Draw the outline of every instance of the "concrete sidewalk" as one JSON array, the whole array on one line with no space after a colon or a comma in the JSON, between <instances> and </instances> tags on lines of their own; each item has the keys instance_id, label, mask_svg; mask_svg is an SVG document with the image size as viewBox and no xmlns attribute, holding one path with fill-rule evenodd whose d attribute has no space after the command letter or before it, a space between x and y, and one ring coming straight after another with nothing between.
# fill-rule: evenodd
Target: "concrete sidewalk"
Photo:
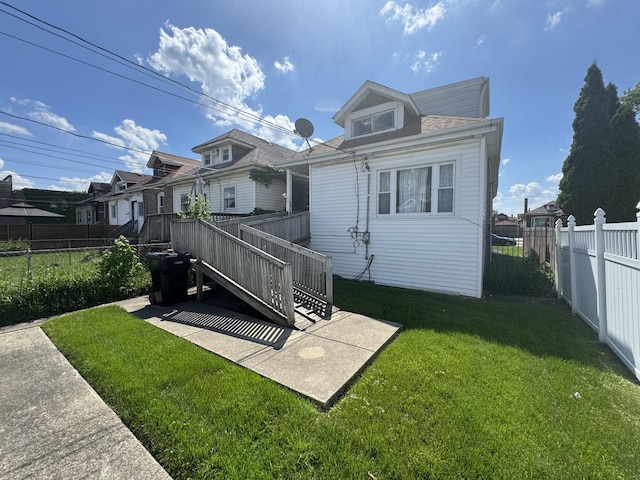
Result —
<instances>
[{"instance_id":1,"label":"concrete sidewalk","mask_svg":"<svg viewBox=\"0 0 640 480\"><path fill-rule=\"evenodd\" d=\"M38 326L26 328L11 327L0 330L0 479L14 479L170 479L168 475L113 412L60 353Z\"/></svg>"},{"instance_id":2,"label":"concrete sidewalk","mask_svg":"<svg viewBox=\"0 0 640 480\"><path fill-rule=\"evenodd\" d=\"M118 302L124 309L154 325L267 377L312 400L324 408L330 407L362 371L375 357L400 331L401 325L339 310L335 311L330 320L322 320L302 331L281 326L218 307L214 296L211 300L200 303L191 301L168 307L150 305L146 296Z\"/></svg>"}]
</instances>

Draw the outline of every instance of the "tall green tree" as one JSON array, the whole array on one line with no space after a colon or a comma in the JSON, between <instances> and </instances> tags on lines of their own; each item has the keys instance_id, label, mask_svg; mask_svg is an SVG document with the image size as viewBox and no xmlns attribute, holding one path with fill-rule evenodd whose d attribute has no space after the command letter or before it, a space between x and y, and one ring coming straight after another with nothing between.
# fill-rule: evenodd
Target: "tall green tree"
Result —
<instances>
[{"instance_id":1,"label":"tall green tree","mask_svg":"<svg viewBox=\"0 0 640 480\"><path fill-rule=\"evenodd\" d=\"M601 72L595 61L588 69L579 97L574 106L575 116L572 126L574 133L570 152L563 165L562 171L563 177L559 184L560 192L557 203L567 215L573 214L579 224L592 224L594 211L600 206L605 212L614 210L613 200L610 193L616 184L617 177L610 167L612 162L611 142L611 127L612 93L611 88L605 88Z\"/></svg>"},{"instance_id":2,"label":"tall green tree","mask_svg":"<svg viewBox=\"0 0 640 480\"><path fill-rule=\"evenodd\" d=\"M636 113L630 104L622 102L611 120L612 130L612 147L615 169L617 173L617 181L612 193L616 203L616 211L606 211L608 222L618 222L633 221L636 217L636 206L640 200L640 128L636 120Z\"/></svg>"}]
</instances>

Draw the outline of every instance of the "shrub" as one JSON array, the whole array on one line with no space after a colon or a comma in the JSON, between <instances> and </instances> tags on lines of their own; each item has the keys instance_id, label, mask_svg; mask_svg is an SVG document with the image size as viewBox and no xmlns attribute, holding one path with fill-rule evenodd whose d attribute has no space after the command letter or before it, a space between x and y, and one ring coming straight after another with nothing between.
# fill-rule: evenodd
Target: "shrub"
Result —
<instances>
[{"instance_id":1,"label":"shrub","mask_svg":"<svg viewBox=\"0 0 640 480\"><path fill-rule=\"evenodd\" d=\"M108 293L110 297L116 299L123 298L132 294L136 291L136 280L140 281L140 277L146 273L146 269L138 260L135 249L130 245L128 240L123 236L120 237L114 241L114 248L105 253L100 262L99 270L103 283L103 287Z\"/></svg>"}]
</instances>

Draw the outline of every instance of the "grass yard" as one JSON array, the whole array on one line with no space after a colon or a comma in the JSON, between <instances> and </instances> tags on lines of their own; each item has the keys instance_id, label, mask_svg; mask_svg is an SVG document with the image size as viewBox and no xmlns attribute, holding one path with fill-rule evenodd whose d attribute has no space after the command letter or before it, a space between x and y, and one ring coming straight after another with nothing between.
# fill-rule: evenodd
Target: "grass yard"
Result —
<instances>
[{"instance_id":1,"label":"grass yard","mask_svg":"<svg viewBox=\"0 0 640 480\"><path fill-rule=\"evenodd\" d=\"M104 307L62 316L43 325L45 332L174 478L393 479L415 478L556 479L591 478L631 479L640 477L640 388L622 364L583 322L555 303L517 303L473 300L346 281L335 281L335 303L343 309L402 323L405 328L330 411L323 412L287 389L137 319L115 307Z\"/></svg>"},{"instance_id":2,"label":"grass yard","mask_svg":"<svg viewBox=\"0 0 640 480\"><path fill-rule=\"evenodd\" d=\"M78 251L47 253L32 252L30 261L31 277L34 282L54 276L66 275L79 276L85 276L94 273L104 250L93 250L91 251ZM14 255L4 251L0 256L0 289L5 293L10 293L19 289L28 283L28 262L26 254Z\"/></svg>"}]
</instances>

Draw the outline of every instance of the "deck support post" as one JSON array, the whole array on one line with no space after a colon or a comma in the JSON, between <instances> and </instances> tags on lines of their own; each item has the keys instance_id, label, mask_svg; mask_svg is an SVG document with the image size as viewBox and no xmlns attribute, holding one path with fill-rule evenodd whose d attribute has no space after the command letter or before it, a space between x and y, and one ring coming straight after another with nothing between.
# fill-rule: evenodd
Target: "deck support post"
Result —
<instances>
[{"instance_id":1,"label":"deck support post","mask_svg":"<svg viewBox=\"0 0 640 480\"><path fill-rule=\"evenodd\" d=\"M196 262L196 277L197 293L196 298L198 302L203 302L203 274L201 266L201 261L199 258Z\"/></svg>"}]
</instances>

